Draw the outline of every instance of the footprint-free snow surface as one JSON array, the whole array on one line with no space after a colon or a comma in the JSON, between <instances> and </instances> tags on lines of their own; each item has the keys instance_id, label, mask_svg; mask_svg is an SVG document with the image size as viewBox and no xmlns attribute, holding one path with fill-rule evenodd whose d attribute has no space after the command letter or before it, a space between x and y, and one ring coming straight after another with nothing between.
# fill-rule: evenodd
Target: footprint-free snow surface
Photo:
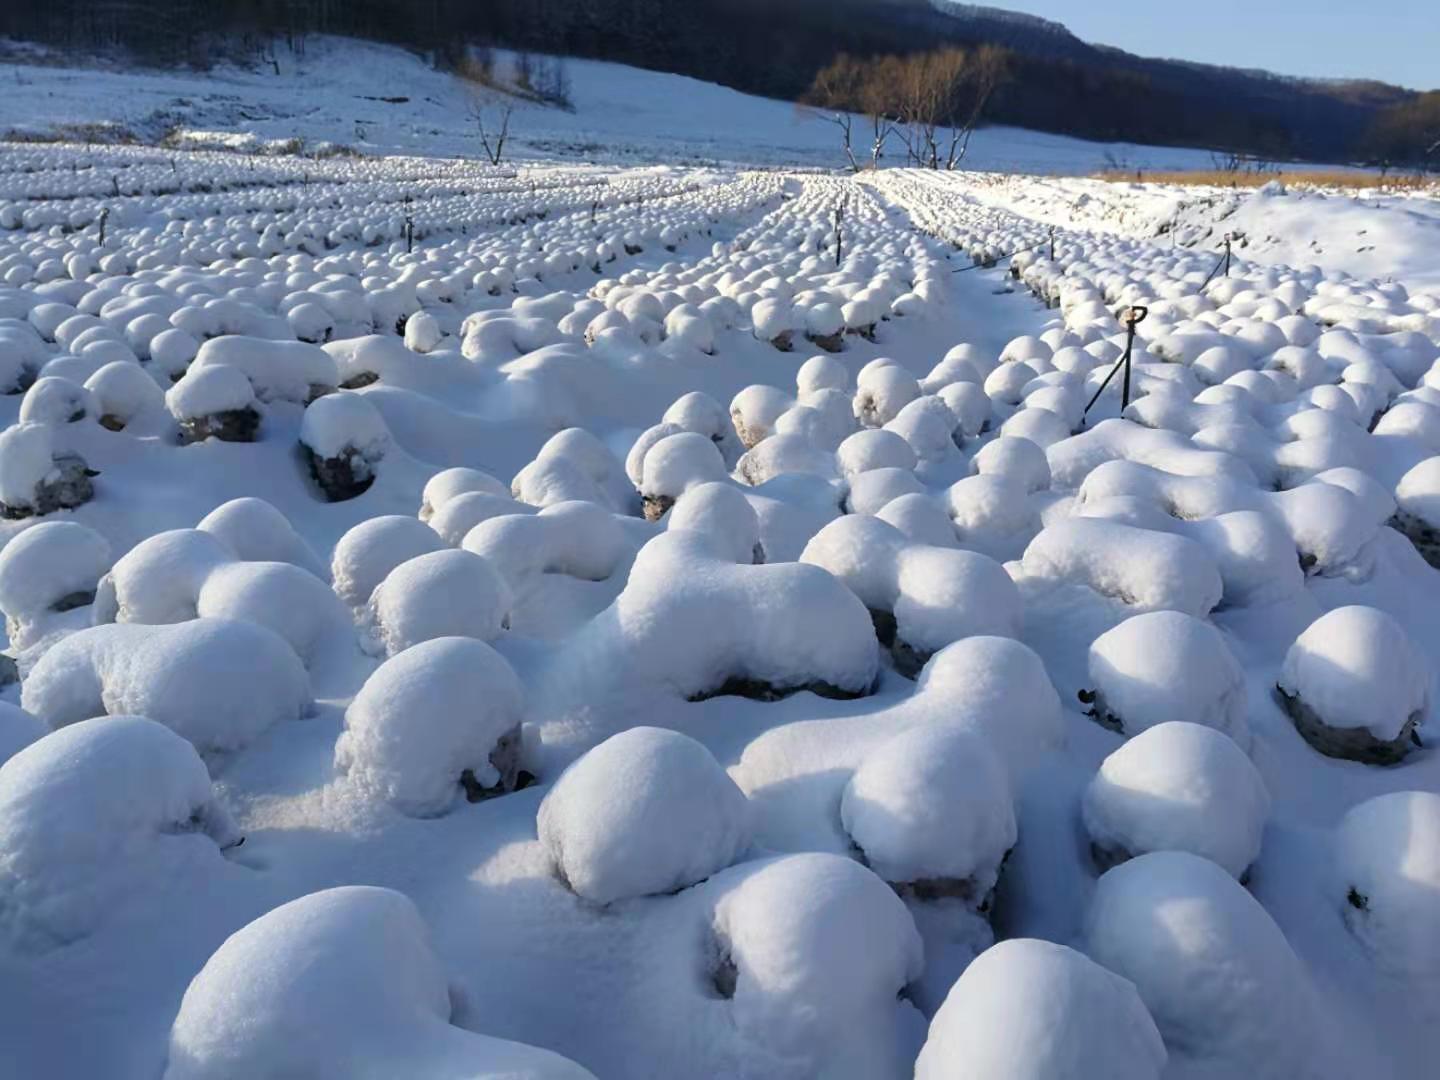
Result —
<instances>
[{"instance_id":1,"label":"footprint-free snow surface","mask_svg":"<svg viewBox=\"0 0 1440 1080\"><path fill-rule=\"evenodd\" d=\"M9 1077L198 1080L517 1077L1008 1080L1405 1080L1430 1075L1440 1051L1440 769L1432 747L1440 614L1440 291L1422 281L1362 279L1337 264L1223 263L1204 228L1185 247L1038 215L997 203L991 180L895 170L859 177L720 169L506 166L424 157L325 160L52 145L0 147L0 596L8 637L0 732L0 1072Z\"/></svg>"}]
</instances>

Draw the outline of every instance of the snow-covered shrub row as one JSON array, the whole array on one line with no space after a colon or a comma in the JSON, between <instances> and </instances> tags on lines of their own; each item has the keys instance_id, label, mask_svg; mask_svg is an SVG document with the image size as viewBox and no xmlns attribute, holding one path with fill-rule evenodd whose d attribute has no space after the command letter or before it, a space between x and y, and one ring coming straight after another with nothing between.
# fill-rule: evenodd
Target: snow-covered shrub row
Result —
<instances>
[{"instance_id":1,"label":"snow-covered shrub row","mask_svg":"<svg viewBox=\"0 0 1440 1080\"><path fill-rule=\"evenodd\" d=\"M84 936L86 945L22 984L23 1020L43 1008L83 1031L117 993L93 966L139 974L90 1074L157 1075L179 1078L330 1069L580 1075L515 1043L558 1048L599 1075L903 1077L1162 1074L1308 1076L1331 1027L1379 1042L1410 1026L1409 1003L1434 1001L1433 756L1426 752L1435 639L1426 544L1439 551L1440 379L1425 294L1240 260L1213 282L1201 253L1058 229L995 210L972 179L549 168L492 170L421 159L308 163L215 158L212 190L188 191L211 157L37 147L0 161L22 199L0 207L1 500L16 514L0 536L0 592L20 706L0 710L0 941L31 956ZM143 797L121 799L125 753L79 745L138 725L151 731ZM1127 339L1116 310L1145 304L1125 415L1117 382L1084 414ZM951 270L1021 249L1015 283ZM89 502L54 497L66 461L92 484ZM163 920L172 932L153 966L127 960ZM161 893L210 898L172 920ZM46 996L79 976L88 989L76 1006ZM60 867L71 832L100 845ZM1343 973L1322 998L1308 972Z\"/></svg>"}]
</instances>

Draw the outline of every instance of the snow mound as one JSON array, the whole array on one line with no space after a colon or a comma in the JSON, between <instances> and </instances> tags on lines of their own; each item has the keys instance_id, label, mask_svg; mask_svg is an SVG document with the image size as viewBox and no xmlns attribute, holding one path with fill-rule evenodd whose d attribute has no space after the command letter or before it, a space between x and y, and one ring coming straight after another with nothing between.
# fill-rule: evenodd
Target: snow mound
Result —
<instances>
[{"instance_id":1,"label":"snow mound","mask_svg":"<svg viewBox=\"0 0 1440 1080\"><path fill-rule=\"evenodd\" d=\"M727 1000L738 1033L786 1060L795 1075L827 1076L845 1080L891 1075L900 1013L910 1007L896 996L921 971L923 946L904 905L881 879L848 858L811 852L732 868L711 882L721 893L712 912L710 970L717 995Z\"/></svg>"},{"instance_id":2,"label":"snow mound","mask_svg":"<svg viewBox=\"0 0 1440 1080\"><path fill-rule=\"evenodd\" d=\"M1106 758L1088 787L1082 804L1083 818L1095 858L1102 870L1132 857L1154 851L1185 851L1213 860L1242 882L1259 852L1269 808L1269 794L1257 769L1231 738L1211 728L1190 722L1170 721L1151 726Z\"/></svg>"},{"instance_id":3,"label":"snow mound","mask_svg":"<svg viewBox=\"0 0 1440 1080\"><path fill-rule=\"evenodd\" d=\"M1302 736L1321 753L1379 764L1399 762L1411 749L1414 730L1428 714L1432 674L1428 663L1395 618L1377 609L1358 605L1333 609L1311 623L1287 652L1277 685L1285 705Z\"/></svg>"},{"instance_id":4,"label":"snow mound","mask_svg":"<svg viewBox=\"0 0 1440 1080\"><path fill-rule=\"evenodd\" d=\"M214 619L199 619L174 625L152 626L125 624L102 625L79 631L59 641L37 662L22 685L21 705L53 729L105 715L144 715L186 738L202 755L242 749L273 724L305 716L312 704L309 679L293 649L273 631L251 623Z\"/></svg>"},{"instance_id":5,"label":"snow mound","mask_svg":"<svg viewBox=\"0 0 1440 1080\"><path fill-rule=\"evenodd\" d=\"M948 720L969 727L983 734L1009 767L1012 775L1029 767L1037 757L1064 744L1065 728L1060 699L1040 657L1024 643L1005 637L976 636L954 643L933 656L917 679L917 702Z\"/></svg>"},{"instance_id":6,"label":"snow mound","mask_svg":"<svg viewBox=\"0 0 1440 1080\"><path fill-rule=\"evenodd\" d=\"M682 734L650 727L635 727L608 738L568 766L540 804L537 820L538 836L565 884L580 896L597 904L683 889L734 863L750 845L750 803L704 746Z\"/></svg>"},{"instance_id":7,"label":"snow mound","mask_svg":"<svg viewBox=\"0 0 1440 1080\"><path fill-rule=\"evenodd\" d=\"M1103 725L1130 737L1170 719L1211 727L1231 737L1243 749L1249 748L1250 737L1244 673L1219 631L1206 621L1175 611L1157 611L1131 617L1093 641L1089 651L1089 674L1094 688L1081 699L1093 703L1092 715Z\"/></svg>"},{"instance_id":8,"label":"snow mound","mask_svg":"<svg viewBox=\"0 0 1440 1080\"><path fill-rule=\"evenodd\" d=\"M514 790L519 782L523 690L511 666L486 643L472 638L444 637L420 643L389 659L370 675L345 712L345 729L335 744L335 768L362 789L410 816L425 817L443 815L462 793L472 801Z\"/></svg>"},{"instance_id":9,"label":"snow mound","mask_svg":"<svg viewBox=\"0 0 1440 1080\"><path fill-rule=\"evenodd\" d=\"M607 613L590 624L585 633L604 638L606 647L621 651L652 680L692 699L730 693L769 697L806 689L829 697L856 697L870 692L878 672L878 651L869 615L862 603L832 576L817 567L795 564L742 565L730 562L722 545L699 533L674 529L650 541L637 555L626 586Z\"/></svg>"},{"instance_id":10,"label":"snow mound","mask_svg":"<svg viewBox=\"0 0 1440 1080\"><path fill-rule=\"evenodd\" d=\"M954 985L930 1024L929 1034L916 1065L916 1080L1160 1080L1168 1058L1164 1043L1134 985L1066 946L1033 939L1014 939L997 944L980 955Z\"/></svg>"},{"instance_id":11,"label":"snow mound","mask_svg":"<svg viewBox=\"0 0 1440 1080\"><path fill-rule=\"evenodd\" d=\"M135 716L115 716L78 723L39 739L0 766L0 940L21 952L43 951L75 942L98 930L120 908L143 897L144 893L219 858L219 851L239 843L241 838L227 811L215 797L205 766L190 744L158 723Z\"/></svg>"},{"instance_id":12,"label":"snow mound","mask_svg":"<svg viewBox=\"0 0 1440 1080\"><path fill-rule=\"evenodd\" d=\"M331 561L331 575L337 595L353 609L365 605L377 586L400 565L420 556L442 550L442 539L423 521L403 515L385 515L367 519L346 532L335 545Z\"/></svg>"},{"instance_id":13,"label":"snow mound","mask_svg":"<svg viewBox=\"0 0 1440 1080\"><path fill-rule=\"evenodd\" d=\"M549 1051L482 1035L451 1024L452 1001L444 968L435 952L427 928L413 902L397 891L369 886L343 886L307 895L275 908L228 937L187 987L170 1034L169 1057L163 1080L218 1080L239 1077L402 1075L432 1080L594 1080L589 1072Z\"/></svg>"},{"instance_id":14,"label":"snow mound","mask_svg":"<svg viewBox=\"0 0 1440 1080\"><path fill-rule=\"evenodd\" d=\"M957 896L982 910L986 908L1002 862L1018 837L1007 772L982 737L959 725L922 724L890 739L863 761L844 789L840 808L841 824L872 870L906 894Z\"/></svg>"},{"instance_id":15,"label":"snow mound","mask_svg":"<svg viewBox=\"0 0 1440 1080\"><path fill-rule=\"evenodd\" d=\"M890 648L902 673L914 675L935 652L961 638L978 635L1015 636L1021 627L1021 599L1012 579L996 561L974 552L915 544L894 527L875 517L848 515L829 524L813 537L800 556L800 562L821 567L844 583L872 613L880 641Z\"/></svg>"},{"instance_id":16,"label":"snow mound","mask_svg":"<svg viewBox=\"0 0 1440 1080\"><path fill-rule=\"evenodd\" d=\"M1141 611L1167 609L1203 617L1219 603L1224 588L1213 559L1201 545L1186 538L1093 519L1073 518L1045 527L1026 549L1021 563L1024 574L1035 579L1085 586L1102 596Z\"/></svg>"},{"instance_id":17,"label":"snow mound","mask_svg":"<svg viewBox=\"0 0 1440 1080\"><path fill-rule=\"evenodd\" d=\"M1308 976L1270 915L1230 874L1210 860L1182 852L1158 852L1137 857L1107 872L1099 881L1086 922L1086 950L1091 958L1135 985L1176 1061L1206 1067L1218 1075L1248 1076L1261 1080L1291 1080L1322 1075L1315 1055L1319 1041L1318 1014Z\"/></svg>"},{"instance_id":18,"label":"snow mound","mask_svg":"<svg viewBox=\"0 0 1440 1080\"><path fill-rule=\"evenodd\" d=\"M208 532L222 540L241 560L289 563L311 573L323 581L329 581L329 573L323 562L305 540L296 532L289 519L270 503L256 497L245 497L231 500L215 508L196 525L197 529Z\"/></svg>"},{"instance_id":19,"label":"snow mound","mask_svg":"<svg viewBox=\"0 0 1440 1080\"><path fill-rule=\"evenodd\" d=\"M1335 888L1333 896L1350 931L1367 947L1378 967L1392 974L1419 981L1415 989L1433 1003L1440 988L1440 794L1427 791L1402 791L1372 798L1352 808L1340 822L1335 837Z\"/></svg>"},{"instance_id":20,"label":"snow mound","mask_svg":"<svg viewBox=\"0 0 1440 1080\"><path fill-rule=\"evenodd\" d=\"M372 592L366 618L385 654L392 657L423 642L444 637L468 637L484 642L494 641L507 626L513 603L513 591L489 560L465 550L442 550L416 556L396 566Z\"/></svg>"},{"instance_id":21,"label":"snow mound","mask_svg":"<svg viewBox=\"0 0 1440 1080\"><path fill-rule=\"evenodd\" d=\"M92 603L101 577L110 569L110 546L103 536L74 520L39 523L10 540L0 552L0 609L6 617L6 628L12 647L25 648L43 635L50 616Z\"/></svg>"}]
</instances>

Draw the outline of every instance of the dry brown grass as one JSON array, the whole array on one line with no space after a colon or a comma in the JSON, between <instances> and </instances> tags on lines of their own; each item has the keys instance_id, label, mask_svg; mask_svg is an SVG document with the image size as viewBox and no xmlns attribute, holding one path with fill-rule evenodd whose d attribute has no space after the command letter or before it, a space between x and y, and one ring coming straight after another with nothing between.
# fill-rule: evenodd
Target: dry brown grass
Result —
<instances>
[{"instance_id":1,"label":"dry brown grass","mask_svg":"<svg viewBox=\"0 0 1440 1080\"><path fill-rule=\"evenodd\" d=\"M1381 188L1410 191L1440 190L1440 178L1424 175L1394 173L1382 175L1378 170L1350 170L1297 169L1274 172L1260 171L1200 170L1184 171L1108 170L1093 174L1094 178L1112 182L1165 184L1233 188L1256 188L1277 179L1287 186L1359 188Z\"/></svg>"}]
</instances>

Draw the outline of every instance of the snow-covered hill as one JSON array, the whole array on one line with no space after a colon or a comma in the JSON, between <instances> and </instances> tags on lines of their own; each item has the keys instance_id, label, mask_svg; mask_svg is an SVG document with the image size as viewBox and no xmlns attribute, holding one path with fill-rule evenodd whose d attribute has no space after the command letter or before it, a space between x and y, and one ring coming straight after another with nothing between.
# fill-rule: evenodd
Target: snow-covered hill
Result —
<instances>
[{"instance_id":1,"label":"snow-covered hill","mask_svg":"<svg viewBox=\"0 0 1440 1080\"><path fill-rule=\"evenodd\" d=\"M472 87L404 49L344 39L313 38L300 56L277 47L278 76L268 64L249 71L226 66L205 74L84 68L23 61L28 50L12 50L12 61L0 63L0 83L6 95L0 131L44 133L110 123L149 141L171 131L214 142L304 139L307 143L334 142L369 152L480 156L475 124L470 115ZM844 165L833 126L784 102L752 96L689 78L601 62L569 60L575 111L520 103L513 124L516 149L521 156L609 161L721 161L837 167ZM976 136L968 163L975 168L1042 173L1089 173L1103 167L1107 150L1144 168L1202 167L1209 159L1199 151L1090 143L1053 135L997 126Z\"/></svg>"}]
</instances>

